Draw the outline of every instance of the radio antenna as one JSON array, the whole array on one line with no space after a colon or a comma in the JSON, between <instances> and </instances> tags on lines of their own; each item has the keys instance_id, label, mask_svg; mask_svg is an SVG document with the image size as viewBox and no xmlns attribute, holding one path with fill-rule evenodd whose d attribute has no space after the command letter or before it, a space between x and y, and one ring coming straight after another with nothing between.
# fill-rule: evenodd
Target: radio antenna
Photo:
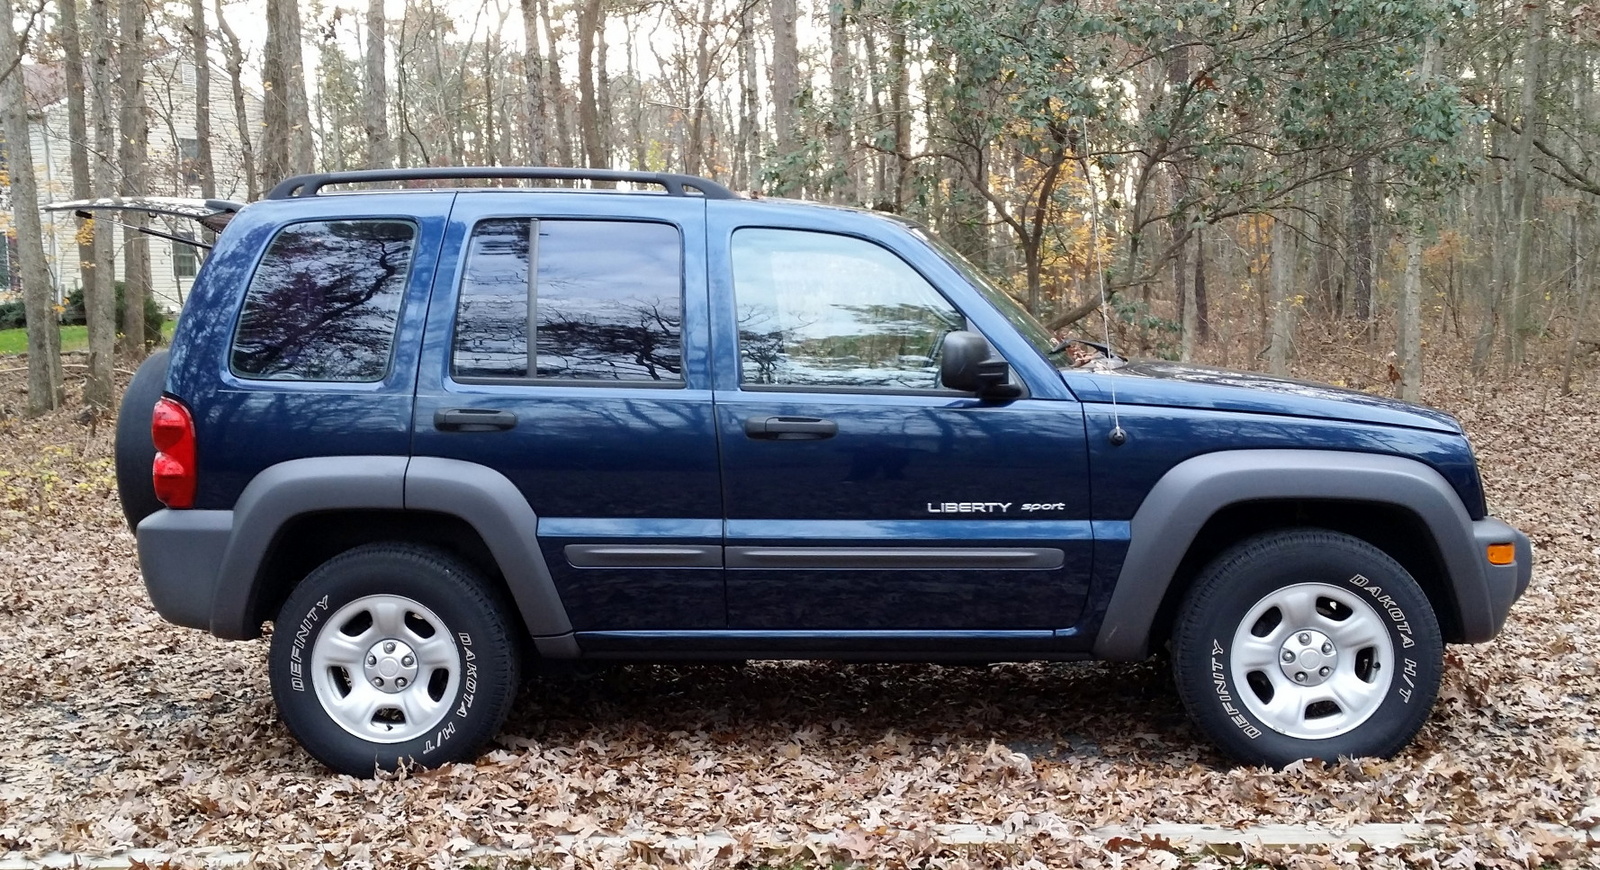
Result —
<instances>
[{"instance_id":1,"label":"radio antenna","mask_svg":"<svg viewBox=\"0 0 1600 870\"><path fill-rule=\"evenodd\" d=\"M1098 214L1100 199L1097 186L1086 155L1081 153L1079 161L1082 167L1090 195L1091 253L1097 279L1104 342L1109 356L1112 347L1109 317L1109 303L1105 278L1105 270L1101 255L1101 244ZM1127 434L1121 426L1116 396L1115 378L1106 378L1110 393L1113 428L1109 436L1110 443L1118 447L1127 441ZM1080 116L1081 143L1087 148L1089 140L1085 118Z\"/></svg>"}]
</instances>

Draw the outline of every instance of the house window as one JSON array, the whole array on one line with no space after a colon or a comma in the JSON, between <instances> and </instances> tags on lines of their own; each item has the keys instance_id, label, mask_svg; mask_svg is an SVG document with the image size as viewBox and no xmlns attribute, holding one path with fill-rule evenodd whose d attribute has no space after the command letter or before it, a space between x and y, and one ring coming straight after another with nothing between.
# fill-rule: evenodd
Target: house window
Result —
<instances>
[{"instance_id":1,"label":"house window","mask_svg":"<svg viewBox=\"0 0 1600 870\"><path fill-rule=\"evenodd\" d=\"M199 185L202 180L199 164L199 143L197 139L185 138L179 138L179 167L182 180L185 185Z\"/></svg>"},{"instance_id":2,"label":"house window","mask_svg":"<svg viewBox=\"0 0 1600 870\"><path fill-rule=\"evenodd\" d=\"M172 241L172 258L175 277L182 279L193 279L197 273L198 265L197 249L192 245L176 241Z\"/></svg>"}]
</instances>

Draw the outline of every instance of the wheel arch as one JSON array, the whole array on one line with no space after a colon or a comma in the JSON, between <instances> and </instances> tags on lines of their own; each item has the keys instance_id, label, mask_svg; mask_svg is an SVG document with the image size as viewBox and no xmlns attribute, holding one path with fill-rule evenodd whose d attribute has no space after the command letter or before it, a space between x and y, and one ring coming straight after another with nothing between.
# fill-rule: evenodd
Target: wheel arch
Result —
<instances>
[{"instance_id":1,"label":"wheel arch","mask_svg":"<svg viewBox=\"0 0 1600 870\"><path fill-rule=\"evenodd\" d=\"M369 543L393 540L427 544L460 556L497 581L516 605L525 628L542 655L561 658L576 651L570 642L571 626L536 541L537 518L524 496L503 474L470 462L432 458L348 456L293 460L267 468L248 485L235 506L230 539L223 557L220 577L234 581L219 584L212 610L211 633L228 638L253 638L310 569L338 553Z\"/></svg>"},{"instance_id":2,"label":"wheel arch","mask_svg":"<svg viewBox=\"0 0 1600 870\"><path fill-rule=\"evenodd\" d=\"M1447 640L1456 642L1493 634L1489 593L1472 532L1472 521L1447 481L1438 472L1417 460L1387 455L1301 450L1257 450L1214 453L1184 461L1167 473L1149 493L1131 521L1129 547L1093 646L1098 657L1114 660L1142 660L1167 637L1179 602L1198 571L1223 549L1244 538L1278 528L1318 527L1347 533L1373 544L1401 563L1426 591Z\"/></svg>"}]
</instances>

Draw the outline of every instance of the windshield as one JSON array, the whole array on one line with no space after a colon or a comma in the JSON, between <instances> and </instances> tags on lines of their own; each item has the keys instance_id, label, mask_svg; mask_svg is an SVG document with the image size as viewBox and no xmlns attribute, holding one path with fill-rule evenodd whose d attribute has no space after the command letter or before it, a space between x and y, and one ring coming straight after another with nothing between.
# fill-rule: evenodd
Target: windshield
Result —
<instances>
[{"instance_id":1,"label":"windshield","mask_svg":"<svg viewBox=\"0 0 1600 870\"><path fill-rule=\"evenodd\" d=\"M1048 356L1058 344L1050 330L1006 292L998 286L978 267L958 252L921 227L911 226L912 232L936 250L970 282L1013 326L1043 356Z\"/></svg>"}]
</instances>

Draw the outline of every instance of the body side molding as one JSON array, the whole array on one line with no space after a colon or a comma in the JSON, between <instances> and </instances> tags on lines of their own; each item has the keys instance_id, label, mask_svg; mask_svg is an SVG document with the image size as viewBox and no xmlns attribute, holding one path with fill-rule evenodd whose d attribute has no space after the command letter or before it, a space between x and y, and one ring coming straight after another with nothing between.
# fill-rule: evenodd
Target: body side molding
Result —
<instances>
[{"instance_id":1,"label":"body side molding","mask_svg":"<svg viewBox=\"0 0 1600 870\"><path fill-rule=\"evenodd\" d=\"M1414 459L1386 455L1316 450L1266 450L1221 451L1188 459L1169 470L1148 493L1131 520L1130 545L1094 643L1096 658L1136 662L1149 654L1151 627L1179 565L1201 528L1217 512L1234 504L1275 499L1315 499L1395 505L1416 515L1429 530L1445 566L1464 640L1472 643L1492 637L1505 615L1491 606L1491 589L1474 540L1474 524L1451 486L1437 471Z\"/></svg>"}]
</instances>

